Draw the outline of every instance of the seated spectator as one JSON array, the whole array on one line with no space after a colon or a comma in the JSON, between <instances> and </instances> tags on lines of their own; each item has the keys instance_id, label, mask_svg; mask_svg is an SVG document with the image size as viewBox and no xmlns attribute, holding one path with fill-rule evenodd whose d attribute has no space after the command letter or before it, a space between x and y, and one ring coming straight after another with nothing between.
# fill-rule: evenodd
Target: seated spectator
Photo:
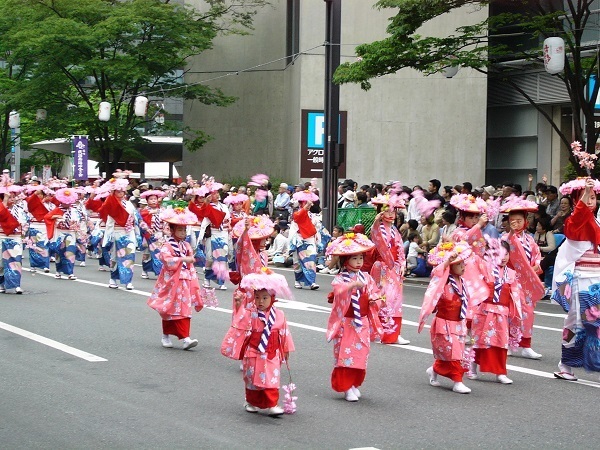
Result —
<instances>
[{"instance_id":1,"label":"seated spectator","mask_svg":"<svg viewBox=\"0 0 600 450\"><path fill-rule=\"evenodd\" d=\"M419 224L416 220L412 219L411 219L407 221L405 231L400 230L402 234L403 239L403 243L405 254L406 255L408 251L409 245L410 241L409 243L408 237L411 233L415 232L420 235Z\"/></svg>"},{"instance_id":2,"label":"seated spectator","mask_svg":"<svg viewBox=\"0 0 600 450\"><path fill-rule=\"evenodd\" d=\"M437 223L435 223L433 214L426 217L423 216L421 219L422 228L421 229L421 237L422 241L421 248L427 252L432 248L436 246L439 241L439 227Z\"/></svg>"},{"instance_id":3,"label":"seated spectator","mask_svg":"<svg viewBox=\"0 0 600 450\"><path fill-rule=\"evenodd\" d=\"M444 242L448 242L452 241L451 235L456 228L456 215L449 211L447 211L442 214L442 227L440 230L440 236L439 243Z\"/></svg>"},{"instance_id":4,"label":"seated spectator","mask_svg":"<svg viewBox=\"0 0 600 450\"><path fill-rule=\"evenodd\" d=\"M410 277L417 276L411 272L418 267L418 259L420 255L426 254L426 251L421 248L421 238L417 232L413 232L409 235L407 240L409 244L408 252L406 260L406 271L405 276Z\"/></svg>"},{"instance_id":5,"label":"seated spectator","mask_svg":"<svg viewBox=\"0 0 600 450\"><path fill-rule=\"evenodd\" d=\"M287 262L290 258L289 251L289 239L282 233L281 224L274 224L274 230L271 236L272 242L267 251L269 262L278 265L282 265L287 267ZM287 224L283 226L287 228Z\"/></svg>"},{"instance_id":6,"label":"seated spectator","mask_svg":"<svg viewBox=\"0 0 600 450\"><path fill-rule=\"evenodd\" d=\"M559 208L555 216L551 218L550 224L551 230L555 233L563 233L563 229L566 218L570 216L572 212L572 202L571 197L565 196L560 199Z\"/></svg>"},{"instance_id":7,"label":"seated spectator","mask_svg":"<svg viewBox=\"0 0 600 450\"><path fill-rule=\"evenodd\" d=\"M328 274L335 275L339 273L339 256L326 256L325 263L324 267L317 268L321 274ZM336 224L333 228L331 235L331 239L328 246L336 239L344 234L344 228Z\"/></svg>"}]
</instances>

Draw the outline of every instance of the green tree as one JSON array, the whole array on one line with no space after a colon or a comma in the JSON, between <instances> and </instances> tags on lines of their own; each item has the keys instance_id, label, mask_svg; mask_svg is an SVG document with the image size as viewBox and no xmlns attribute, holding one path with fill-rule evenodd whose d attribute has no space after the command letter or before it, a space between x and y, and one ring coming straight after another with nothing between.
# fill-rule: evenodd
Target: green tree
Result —
<instances>
[{"instance_id":1,"label":"green tree","mask_svg":"<svg viewBox=\"0 0 600 450\"><path fill-rule=\"evenodd\" d=\"M185 84L183 77L187 59L211 48L214 38L220 33L247 33L257 9L267 4L266 0L208 0L198 9L166 0L0 0L0 9L3 13L0 19L1 47L7 67L18 67L23 78L17 89L13 88L4 103L8 109L46 108L49 120L55 115L62 128L54 130L54 137L67 137L71 135L89 135L90 153L101 162L107 173L112 173L121 159L136 153L135 146L142 139L136 128L142 127L148 119L136 117L134 113L135 97L146 94L199 101L208 105L227 106L236 100L217 89L200 84ZM200 130L187 130L186 145L191 151L199 148L210 138ZM102 100L111 103L111 116L108 122L98 121L98 107ZM5 98L0 78L0 101Z\"/></svg>"},{"instance_id":2,"label":"green tree","mask_svg":"<svg viewBox=\"0 0 600 450\"><path fill-rule=\"evenodd\" d=\"M593 12L600 7L598 0L516 0L512 1L498 0L380 0L374 6L379 9L397 9L396 15L391 17L387 32L389 36L382 40L361 45L356 48L357 62L341 64L333 79L338 83L358 83L365 91L371 87L370 80L406 68L412 68L425 74L440 72L451 66L467 67L496 76L516 89L548 120L567 148L570 148L571 136L567 136L545 111L513 81L512 76L520 70L497 63L509 59L523 59L539 65L542 60L542 44L544 37L561 36L565 42L565 70L557 75L564 83L569 96L573 114L573 134L577 140L583 143L587 152L594 153L600 131L594 119L594 105L600 83L596 83L592 95L588 96L587 92L593 75L599 73L597 43L585 43L584 32L591 27L597 28L597 16ZM456 9L465 6L478 8L488 6L504 7L504 12L490 17L479 23L459 27L449 36L423 36L418 32L422 25ZM507 36L524 35L531 37L525 45L509 46L503 38ZM581 176L585 173L570 152L570 160Z\"/></svg>"}]
</instances>

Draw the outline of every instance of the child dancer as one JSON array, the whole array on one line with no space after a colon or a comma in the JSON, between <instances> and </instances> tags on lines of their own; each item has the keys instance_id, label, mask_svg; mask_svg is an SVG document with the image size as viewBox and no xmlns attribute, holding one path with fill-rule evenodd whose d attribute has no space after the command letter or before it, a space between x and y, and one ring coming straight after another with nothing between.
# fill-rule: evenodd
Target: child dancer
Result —
<instances>
[{"instance_id":1,"label":"child dancer","mask_svg":"<svg viewBox=\"0 0 600 450\"><path fill-rule=\"evenodd\" d=\"M163 266L147 304L158 312L162 319L163 336L161 341L164 348L172 348L173 344L169 335L174 335L183 342L182 350L189 350L197 345L199 341L190 338L190 323L193 310L200 311L204 305L198 280L194 265L194 253L190 245L186 240L186 227L197 222L195 214L191 213L187 208L174 208L168 207L161 213L160 219L168 223L170 228L170 238L166 239L160 250L159 257Z\"/></svg>"},{"instance_id":2,"label":"child dancer","mask_svg":"<svg viewBox=\"0 0 600 450\"><path fill-rule=\"evenodd\" d=\"M222 353L233 359L242 359L243 378L245 385L245 410L250 413L257 413L260 409L270 416L281 416L285 411L278 405L281 368L282 363L289 358L289 352L294 351L294 344L283 312L275 307L276 295L290 299L292 296L284 276L275 273L264 267L256 273L251 273L243 277L239 287L234 294L234 312L232 325L222 344Z\"/></svg>"},{"instance_id":3,"label":"child dancer","mask_svg":"<svg viewBox=\"0 0 600 450\"><path fill-rule=\"evenodd\" d=\"M472 323L472 334L474 341L475 361L468 377L470 379L477 379L477 364L481 371L495 374L498 382L504 384L512 384L512 380L507 377L507 355L509 343L509 316L513 324L517 324L521 315L521 287L517 280L515 271L507 267L510 254L510 246L506 241L490 240L490 244L498 245L497 249L490 248L491 255L489 261L494 278L494 285L492 296L475 308Z\"/></svg>"},{"instance_id":4,"label":"child dancer","mask_svg":"<svg viewBox=\"0 0 600 450\"><path fill-rule=\"evenodd\" d=\"M334 341L334 367L331 377L331 384L334 391L344 393L346 401L357 402L361 395L359 389L365 378L371 342L384 333L377 313L381 304L379 291L371 275L360 270L363 264L363 254L375 246L364 234L349 233L336 239L327 249L327 254L339 257L343 270L333 279L333 307L328 323L326 338L328 342Z\"/></svg>"},{"instance_id":5,"label":"child dancer","mask_svg":"<svg viewBox=\"0 0 600 450\"><path fill-rule=\"evenodd\" d=\"M396 210L404 207L404 198L399 195L379 195L371 201L382 210L376 217L371 230L371 236L376 247L376 260L371 268L370 273L385 296L387 306L390 311L396 326L392 329L386 329L381 339L382 344L393 344L406 345L411 342L401 336L403 309L403 282L406 262L402 238L400 233L394 224L396 219Z\"/></svg>"},{"instance_id":6,"label":"child dancer","mask_svg":"<svg viewBox=\"0 0 600 450\"><path fill-rule=\"evenodd\" d=\"M541 359L542 355L534 351L531 346L534 318L534 311L536 303L545 296L545 288L538 275L542 272L540 267L541 253L538 246L533 238L527 231L527 214L537 210L538 206L535 202L525 200L513 195L502 205L500 211L509 215L510 233L504 238L510 243L510 257L508 266L516 271L516 276L523 290L522 300L522 337L519 347L522 357L530 359Z\"/></svg>"},{"instance_id":7,"label":"child dancer","mask_svg":"<svg viewBox=\"0 0 600 450\"><path fill-rule=\"evenodd\" d=\"M418 332L421 332L430 314L437 313L432 323L430 333L435 364L427 369L430 386L440 386L438 375L450 378L454 383L452 391L466 395L472 391L462 383L463 375L466 370L462 365L465 348L465 338L467 333L466 320L467 309L469 304L469 292L462 276L465 270L465 260L471 255L472 251L467 242L463 241L458 243L450 242L440 244L430 251L428 260L431 265L436 266L432 272L432 278L425 294L419 320Z\"/></svg>"}]
</instances>

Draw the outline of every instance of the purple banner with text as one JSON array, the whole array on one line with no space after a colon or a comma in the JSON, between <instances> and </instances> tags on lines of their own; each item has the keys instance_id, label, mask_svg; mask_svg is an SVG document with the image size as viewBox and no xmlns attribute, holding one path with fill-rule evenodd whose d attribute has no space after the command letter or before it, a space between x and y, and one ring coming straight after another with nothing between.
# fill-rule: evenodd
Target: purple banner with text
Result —
<instances>
[{"instance_id":1,"label":"purple banner with text","mask_svg":"<svg viewBox=\"0 0 600 450\"><path fill-rule=\"evenodd\" d=\"M84 136L75 136L73 140L74 162L74 180L87 180L88 176L87 170L88 162L88 138Z\"/></svg>"}]
</instances>

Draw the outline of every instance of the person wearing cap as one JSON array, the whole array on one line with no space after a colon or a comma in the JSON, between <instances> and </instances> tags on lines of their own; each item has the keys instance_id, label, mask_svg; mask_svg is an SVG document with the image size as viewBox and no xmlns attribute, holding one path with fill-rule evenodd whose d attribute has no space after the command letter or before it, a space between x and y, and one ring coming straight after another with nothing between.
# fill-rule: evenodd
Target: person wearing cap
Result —
<instances>
[{"instance_id":1,"label":"person wearing cap","mask_svg":"<svg viewBox=\"0 0 600 450\"><path fill-rule=\"evenodd\" d=\"M435 313L430 329L431 343L435 362L426 370L430 385L435 387L440 386L438 376L446 377L453 381L453 392L467 394L472 390L463 384L463 376L466 370L461 363L464 357L467 332L466 316L471 294L470 288L462 276L465 271L465 261L473 252L466 241L461 242L448 242L437 245L428 255L428 262L435 267L432 272L432 278L426 291L420 313L418 329L419 334L423 329L429 316Z\"/></svg>"},{"instance_id":2,"label":"person wearing cap","mask_svg":"<svg viewBox=\"0 0 600 450\"><path fill-rule=\"evenodd\" d=\"M16 199L16 195L22 191L22 187L13 184L9 176L5 173L2 177L0 192L2 196L2 202L0 202L0 248L2 255L0 262L0 292L4 293L9 290L13 290L17 294L23 294L21 286L22 262L23 245L22 244L22 227L26 225L28 221L27 214L22 206L17 203Z\"/></svg>"},{"instance_id":3,"label":"person wearing cap","mask_svg":"<svg viewBox=\"0 0 600 450\"><path fill-rule=\"evenodd\" d=\"M535 202L526 200L512 194L500 208L500 212L508 215L510 231L504 238L510 243L510 252L509 267L517 272L517 279L523 288L525 294L522 299L522 310L523 314L522 325L522 336L519 346L521 356L530 359L540 359L542 355L534 351L531 347L533 329L535 304L545 296L545 288L539 276L542 272L540 265L541 259L541 252L533 237L526 231L527 225L527 214L536 211L538 207Z\"/></svg>"},{"instance_id":4,"label":"person wearing cap","mask_svg":"<svg viewBox=\"0 0 600 450\"><path fill-rule=\"evenodd\" d=\"M290 202L291 198L288 192L288 185L285 183L280 183L278 194L274 201L274 207L275 211L274 213L276 217L284 220L288 219L291 212L290 206Z\"/></svg>"},{"instance_id":5,"label":"person wearing cap","mask_svg":"<svg viewBox=\"0 0 600 450\"><path fill-rule=\"evenodd\" d=\"M562 185L559 190L563 196L570 195L575 205L573 213L566 219L564 227L565 241L559 248L554 267L553 290L552 299L560 305L566 313L562 336L561 357L555 377L561 379L571 381L578 380L573 369L582 368L598 377L600 373L600 303L598 293L600 282L600 255L597 250L600 243L600 226L594 216L597 206L597 197L600 193L600 181L590 178L579 178Z\"/></svg>"},{"instance_id":6,"label":"person wearing cap","mask_svg":"<svg viewBox=\"0 0 600 450\"><path fill-rule=\"evenodd\" d=\"M478 379L477 367L483 372L496 374L496 381L502 384L513 384L512 380L507 377L507 357L509 344L518 344L518 338L511 338L509 330L509 323L514 324L518 329L518 323L521 319L521 300L523 296L521 287L516 277L515 271L507 267L510 254L510 246L507 241L494 240L486 253L486 258L495 278L493 294L486 300L476 307L472 321L472 332L475 356L467 375L468 379Z\"/></svg>"},{"instance_id":7,"label":"person wearing cap","mask_svg":"<svg viewBox=\"0 0 600 450\"><path fill-rule=\"evenodd\" d=\"M81 224L85 219L81 214L76 205L78 199L78 195L75 188L61 188L56 191L55 198L60 202L60 206L47 213L44 218L47 228L47 235L50 241L50 246L53 250L55 257L56 271L55 278L59 279L63 276L69 280L76 280L77 278L74 273L74 266L76 258L77 248L77 236L81 229Z\"/></svg>"},{"instance_id":8,"label":"person wearing cap","mask_svg":"<svg viewBox=\"0 0 600 450\"><path fill-rule=\"evenodd\" d=\"M316 219L313 214L309 212L314 202L318 201L318 196L309 190L305 190L294 194L292 199L298 202L300 208L293 215L293 221L290 227L289 237L290 239L290 250L294 259L295 289L301 289L308 286L312 291L320 288L316 281L316 267L317 241L320 237L314 222Z\"/></svg>"},{"instance_id":9,"label":"person wearing cap","mask_svg":"<svg viewBox=\"0 0 600 450\"><path fill-rule=\"evenodd\" d=\"M371 237L375 245L375 260L369 272L385 295L386 303L395 324L395 328L387 329L381 339L381 344L393 344L406 345L411 342L401 336L402 327L403 306L403 281L406 265L404 248L401 234L395 226L396 210L404 207L404 199L400 196L383 194L372 200L373 205L378 205L380 211L374 221L371 230Z\"/></svg>"},{"instance_id":10,"label":"person wearing cap","mask_svg":"<svg viewBox=\"0 0 600 450\"><path fill-rule=\"evenodd\" d=\"M141 279L149 279L149 273L152 272L155 276L159 275L162 269L162 263L159 257L160 248L162 244L165 232L165 223L160 219L160 215L163 209L160 205L160 201L165 197L165 192L158 190L146 190L139 196L146 201L146 206L140 209L140 215L142 219L141 225L143 242L142 261L142 268Z\"/></svg>"},{"instance_id":11,"label":"person wearing cap","mask_svg":"<svg viewBox=\"0 0 600 450\"><path fill-rule=\"evenodd\" d=\"M383 328L378 315L382 303L380 291L375 281L368 273L361 271L364 259L364 253L376 246L366 236L358 233L347 233L334 240L327 250L328 255L339 257L343 269L332 281L333 292L329 296L332 308L327 327L326 337L328 342L333 342L334 366L331 376L331 386L334 391L343 393L346 401L355 402L362 396L358 388L364 383L370 350L370 343L383 334Z\"/></svg>"},{"instance_id":12,"label":"person wearing cap","mask_svg":"<svg viewBox=\"0 0 600 450\"><path fill-rule=\"evenodd\" d=\"M341 208L353 208L357 205L355 205L356 197L354 191L350 190L346 190L342 196L343 200Z\"/></svg>"},{"instance_id":13,"label":"person wearing cap","mask_svg":"<svg viewBox=\"0 0 600 450\"><path fill-rule=\"evenodd\" d=\"M244 409L249 413L257 413L262 410L268 416L281 416L285 410L279 406L279 389L281 382L281 369L283 363L288 364L290 352L295 350L293 340L283 311L276 307L277 298L292 299L292 295L284 276L273 272L265 266L256 272L245 275L234 293L234 310L232 324L221 345L221 353L228 358L242 361L242 370L245 387L245 398Z\"/></svg>"},{"instance_id":14,"label":"person wearing cap","mask_svg":"<svg viewBox=\"0 0 600 450\"><path fill-rule=\"evenodd\" d=\"M204 300L194 265L194 252L190 244L186 241L187 233L187 226L197 223L197 217L186 208L178 207L169 207L160 212L160 219L169 225L170 235L161 246L159 256L163 266L147 304L159 313L162 319L162 332L161 345L166 348L172 348L171 334L182 341L182 350L188 350L198 345L198 340L190 338L190 327L193 310L200 311L204 306Z\"/></svg>"}]
</instances>

